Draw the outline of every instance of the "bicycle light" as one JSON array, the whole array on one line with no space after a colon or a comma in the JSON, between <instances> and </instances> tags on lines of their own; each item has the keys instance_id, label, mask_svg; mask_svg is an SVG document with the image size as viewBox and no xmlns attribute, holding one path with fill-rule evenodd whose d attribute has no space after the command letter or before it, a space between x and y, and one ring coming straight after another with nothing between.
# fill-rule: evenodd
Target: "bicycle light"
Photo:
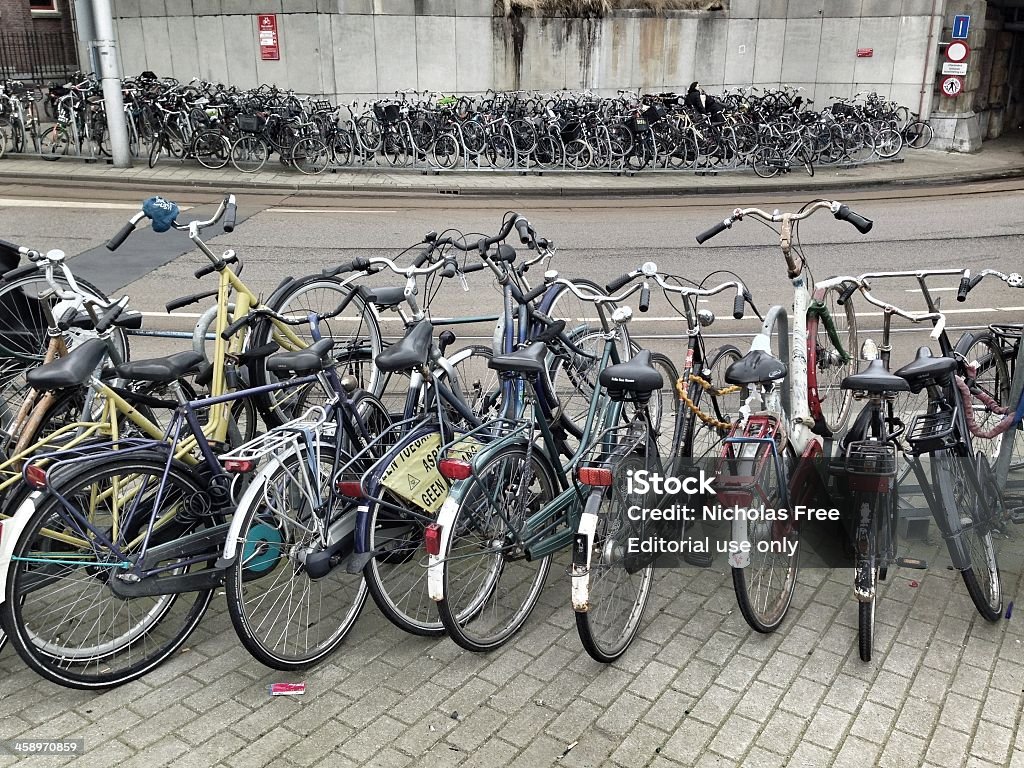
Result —
<instances>
[{"instance_id":1,"label":"bicycle light","mask_svg":"<svg viewBox=\"0 0 1024 768\"><path fill-rule=\"evenodd\" d=\"M449 480L461 480L468 479L472 473L472 467L470 462L460 459L452 459L442 459L438 464L439 470L443 477Z\"/></svg>"},{"instance_id":2,"label":"bicycle light","mask_svg":"<svg viewBox=\"0 0 1024 768\"><path fill-rule=\"evenodd\" d=\"M230 458L223 461L223 466L225 471L231 473L242 474L250 472L254 470L256 466L256 461L252 459L244 459Z\"/></svg>"},{"instance_id":3,"label":"bicycle light","mask_svg":"<svg viewBox=\"0 0 1024 768\"><path fill-rule=\"evenodd\" d=\"M359 499L364 498L364 495L360 481L346 481L340 480L336 482L335 487L338 493L349 498Z\"/></svg>"},{"instance_id":4,"label":"bicycle light","mask_svg":"<svg viewBox=\"0 0 1024 768\"><path fill-rule=\"evenodd\" d=\"M442 527L437 523L431 523L425 527L425 549L429 555L436 556L440 555L441 543L441 537Z\"/></svg>"},{"instance_id":5,"label":"bicycle light","mask_svg":"<svg viewBox=\"0 0 1024 768\"><path fill-rule=\"evenodd\" d=\"M587 485L601 487L608 487L612 485L613 479L612 469L608 468L580 467L577 472L577 476L580 483Z\"/></svg>"},{"instance_id":6,"label":"bicycle light","mask_svg":"<svg viewBox=\"0 0 1024 768\"><path fill-rule=\"evenodd\" d=\"M45 490L47 481L46 472L40 465L32 464L27 467L25 471L25 478L27 483L32 487L39 490Z\"/></svg>"}]
</instances>

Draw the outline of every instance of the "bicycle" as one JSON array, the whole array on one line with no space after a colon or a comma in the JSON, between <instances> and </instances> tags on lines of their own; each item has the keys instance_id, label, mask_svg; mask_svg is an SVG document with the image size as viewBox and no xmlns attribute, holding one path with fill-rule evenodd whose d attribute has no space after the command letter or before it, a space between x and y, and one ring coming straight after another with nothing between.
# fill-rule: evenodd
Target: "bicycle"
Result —
<instances>
[{"instance_id":1,"label":"bicycle","mask_svg":"<svg viewBox=\"0 0 1024 768\"><path fill-rule=\"evenodd\" d=\"M924 279L930 276L957 275L965 279L963 270L922 270L914 272L871 273L857 277L838 277L828 282L844 286L844 298L856 292L883 311L882 343L879 356L872 357L866 370L845 378L841 386L867 402L840 446L840 453L831 474L845 480L850 496L851 542L855 560L854 593L858 603L858 643L861 660L869 662L872 656L877 582L885 580L890 566L926 569L924 560L899 556L896 529L898 520L897 449L901 438L905 441L910 464L949 552L954 569L958 570L979 613L989 622L1001 619L1001 582L991 533L1002 523L998 491L989 483L987 461L972 452L968 412L970 404L955 381L959 364L944 330L946 318L937 308ZM938 341L944 355L935 358L928 347L920 347L914 360L889 374L891 326L893 315L915 322L932 321L931 339ZM926 301L928 312L914 314L873 296L871 282L880 278L916 277ZM905 425L890 405L899 392L927 392L927 408ZM930 458L930 480L920 461L925 454Z\"/></svg>"},{"instance_id":2,"label":"bicycle","mask_svg":"<svg viewBox=\"0 0 1024 768\"><path fill-rule=\"evenodd\" d=\"M794 290L791 333L787 312L781 305L770 308L749 352L727 370L724 381L747 391L745 402L727 438L719 468L722 503L745 509L761 507L790 510L796 500L811 497L824 485L816 464L827 453L824 446L846 426L852 396L840 388L841 381L856 370L857 325L852 303L842 303L843 288L830 284L815 284L813 296L808 289L813 279L795 227L818 210L829 210L837 220L847 221L865 235L874 224L838 201L819 200L807 204L796 213L769 213L756 208L736 209L732 215L696 237L701 244L748 216L770 223L780 223L779 243ZM792 600L799 563L799 526L795 524L768 524L752 515L733 523L732 549L729 559L738 606L749 626L760 633L772 632L780 626ZM760 540L778 545L759 553L755 546Z\"/></svg>"}]
</instances>

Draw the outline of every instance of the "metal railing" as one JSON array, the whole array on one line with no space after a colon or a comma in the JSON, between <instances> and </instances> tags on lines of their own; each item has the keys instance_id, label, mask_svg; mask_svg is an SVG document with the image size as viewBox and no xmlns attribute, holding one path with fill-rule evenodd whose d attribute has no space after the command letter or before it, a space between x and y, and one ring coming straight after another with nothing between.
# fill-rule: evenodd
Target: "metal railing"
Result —
<instances>
[{"instance_id":1,"label":"metal railing","mask_svg":"<svg viewBox=\"0 0 1024 768\"><path fill-rule=\"evenodd\" d=\"M18 32L0 32L0 79L14 79L43 84L52 79L65 79L78 70L77 48L74 35L70 33L54 32L22 31Z\"/></svg>"}]
</instances>

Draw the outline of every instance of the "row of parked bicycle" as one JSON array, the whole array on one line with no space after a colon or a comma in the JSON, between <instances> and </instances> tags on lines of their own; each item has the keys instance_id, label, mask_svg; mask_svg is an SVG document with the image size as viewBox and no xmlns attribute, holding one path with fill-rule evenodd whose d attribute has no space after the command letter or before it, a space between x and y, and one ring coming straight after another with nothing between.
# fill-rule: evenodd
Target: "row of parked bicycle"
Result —
<instances>
[{"instance_id":1,"label":"row of parked bicycle","mask_svg":"<svg viewBox=\"0 0 1024 768\"><path fill-rule=\"evenodd\" d=\"M714 96L703 93L694 82L688 94L621 92L614 98L569 91L545 95L518 91L462 96L407 92L367 104L338 105L264 85L249 91L195 79L186 85L148 72L123 82L130 153L154 166L163 160L194 161L210 169L232 166L242 172L259 172L276 153L282 165L315 175L331 168L369 165L442 169L594 170L631 171L653 168L685 170L751 168L763 178L801 168L812 176L816 165L856 163L896 157L905 145L924 148L931 141L932 129L908 110L871 92L836 100L818 112L793 89L765 90L750 87ZM53 160L66 155L109 156L110 149L102 91L94 75L85 75L63 86L51 86L45 96L17 82L6 82L0 102L0 152L31 153ZM54 122L41 120L38 102Z\"/></svg>"},{"instance_id":2,"label":"row of parked bicycle","mask_svg":"<svg viewBox=\"0 0 1024 768\"><path fill-rule=\"evenodd\" d=\"M0 240L1 383L0 484L0 620L13 647L33 670L60 685L90 689L118 685L146 674L181 648L221 587L240 642L262 663L284 671L309 667L338 649L369 596L392 623L416 635L447 635L467 650L500 648L525 625L561 552L569 557L567 585L583 646L605 663L623 655L642 626L658 558L630 541L683 540L694 531L629 512L703 498L625 483L640 470L681 478L706 468L720 503L743 509L843 506L841 534L853 555L861 657L871 659L877 586L892 566L922 567L897 549L897 484L913 473L972 600L986 620L999 619L1003 600L993 536L1022 519L990 467L997 457L1020 463L1021 403L1008 401L1022 326L997 326L950 341L928 280L957 280L960 301L983 279L1023 287L1021 275L944 269L837 276L815 283L796 231L801 221L822 210L866 233L873 223L837 201L814 201L792 214L741 208L696 238L701 243L748 218L775 225L794 296L769 309L750 349L706 346L704 332L716 319L706 300L725 297L735 318L758 311L751 288L732 272L678 276L648 261L604 286L546 271L556 247L523 217L509 212L493 236L430 233L396 258L369 256L284 282L264 301L242 281L239 254L209 248L202 234L234 230L237 204L229 195L209 220L179 221L175 203L151 197L107 246L115 251L146 218L154 231L183 230L209 262L195 277L215 276L218 287L169 302L168 311L215 299L198 323L193 349L150 360L129 360L127 332L141 317L77 276L60 250L44 253ZM770 520L755 515L731 525L729 565L740 611L753 630L770 633L782 624L798 584L802 523L793 514ZM460 320L496 322L494 346L452 350L458 318L439 319L429 306L443 280L473 280L480 271L502 289L498 315ZM657 291L679 315L683 346L672 357L640 348L630 334L631 301L644 313ZM939 354L922 347L912 361L890 373L892 318L930 325ZM883 290L887 280L911 277L920 286L927 312L901 310ZM881 345L859 337L853 298L883 310ZM395 311L406 327L399 342L383 343L380 316Z\"/></svg>"}]
</instances>

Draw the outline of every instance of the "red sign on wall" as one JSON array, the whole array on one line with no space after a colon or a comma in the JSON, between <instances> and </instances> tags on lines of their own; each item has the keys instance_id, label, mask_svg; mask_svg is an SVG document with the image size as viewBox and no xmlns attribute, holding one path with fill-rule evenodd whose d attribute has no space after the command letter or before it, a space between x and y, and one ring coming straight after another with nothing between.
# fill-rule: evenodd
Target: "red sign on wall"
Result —
<instances>
[{"instance_id":1,"label":"red sign on wall","mask_svg":"<svg viewBox=\"0 0 1024 768\"><path fill-rule=\"evenodd\" d=\"M280 60L280 49L276 18L275 14L259 14L258 20L259 46L262 60Z\"/></svg>"},{"instance_id":2,"label":"red sign on wall","mask_svg":"<svg viewBox=\"0 0 1024 768\"><path fill-rule=\"evenodd\" d=\"M873 48L858 48L856 55L859 58L864 58L873 57Z\"/></svg>"}]
</instances>

